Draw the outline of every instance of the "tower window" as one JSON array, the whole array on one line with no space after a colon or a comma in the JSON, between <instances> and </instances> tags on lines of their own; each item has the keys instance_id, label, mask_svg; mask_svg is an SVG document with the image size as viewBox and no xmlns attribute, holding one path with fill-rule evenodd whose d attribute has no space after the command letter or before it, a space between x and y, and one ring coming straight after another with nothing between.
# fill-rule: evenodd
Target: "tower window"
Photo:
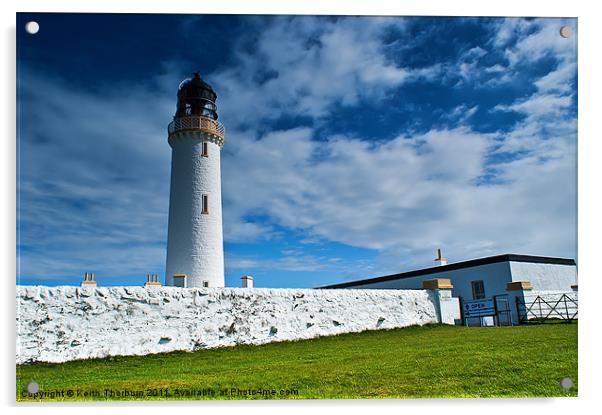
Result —
<instances>
[{"instance_id":1,"label":"tower window","mask_svg":"<svg viewBox=\"0 0 602 415\"><path fill-rule=\"evenodd\" d=\"M207 142L203 142L202 145L202 154L200 154L204 157L208 157L208 144Z\"/></svg>"},{"instance_id":2,"label":"tower window","mask_svg":"<svg viewBox=\"0 0 602 415\"><path fill-rule=\"evenodd\" d=\"M202 214L208 214L208 195L202 195Z\"/></svg>"},{"instance_id":3,"label":"tower window","mask_svg":"<svg viewBox=\"0 0 602 415\"><path fill-rule=\"evenodd\" d=\"M203 287L209 287L209 281L206 281L206 280L202 282Z\"/></svg>"}]
</instances>

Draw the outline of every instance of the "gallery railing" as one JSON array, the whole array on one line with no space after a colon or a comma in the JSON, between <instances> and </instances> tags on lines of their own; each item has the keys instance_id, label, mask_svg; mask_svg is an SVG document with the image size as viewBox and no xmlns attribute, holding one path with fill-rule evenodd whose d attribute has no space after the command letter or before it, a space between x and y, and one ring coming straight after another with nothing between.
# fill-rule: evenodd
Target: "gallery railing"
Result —
<instances>
[{"instance_id":1,"label":"gallery railing","mask_svg":"<svg viewBox=\"0 0 602 415\"><path fill-rule=\"evenodd\" d=\"M215 135L216 136L223 140L225 135L225 130L223 124L216 120L202 116L187 116L174 119L168 126L168 132L170 135L176 132L183 131L200 131Z\"/></svg>"}]
</instances>

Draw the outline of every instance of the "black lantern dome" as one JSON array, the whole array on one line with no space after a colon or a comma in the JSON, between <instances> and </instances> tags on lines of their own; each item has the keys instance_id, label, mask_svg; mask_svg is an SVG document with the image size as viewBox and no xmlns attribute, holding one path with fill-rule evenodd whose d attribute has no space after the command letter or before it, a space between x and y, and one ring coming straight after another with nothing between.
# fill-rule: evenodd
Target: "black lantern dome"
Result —
<instances>
[{"instance_id":1,"label":"black lantern dome","mask_svg":"<svg viewBox=\"0 0 602 415\"><path fill-rule=\"evenodd\" d=\"M201 79L199 72L194 72L193 77L182 81L179 87L177 95L177 110L174 118L179 118L189 116L202 116L216 120L218 119L217 108L215 103L217 96L211 86Z\"/></svg>"}]
</instances>

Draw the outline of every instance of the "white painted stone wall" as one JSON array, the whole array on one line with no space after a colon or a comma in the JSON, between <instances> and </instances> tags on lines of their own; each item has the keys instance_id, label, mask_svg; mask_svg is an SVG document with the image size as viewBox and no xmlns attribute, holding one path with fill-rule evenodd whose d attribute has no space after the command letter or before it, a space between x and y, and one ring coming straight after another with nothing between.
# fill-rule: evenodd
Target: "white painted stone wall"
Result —
<instances>
[{"instance_id":1,"label":"white painted stone wall","mask_svg":"<svg viewBox=\"0 0 602 415\"><path fill-rule=\"evenodd\" d=\"M224 266L221 191L220 154L221 148L211 136L199 131L184 131L172 134L172 156L166 278L166 285L173 285L173 274L187 274L187 287L203 287L203 281L208 281L210 287L224 287ZM208 214L202 214L202 194L208 195ZM208 144L208 157L202 157L202 144L205 140Z\"/></svg>"},{"instance_id":2,"label":"white painted stone wall","mask_svg":"<svg viewBox=\"0 0 602 415\"><path fill-rule=\"evenodd\" d=\"M578 299L578 292L575 290L524 290L524 297L528 299L532 299L538 296L547 301L557 300L563 295L567 295L567 297L574 299Z\"/></svg>"},{"instance_id":3,"label":"white painted stone wall","mask_svg":"<svg viewBox=\"0 0 602 415\"><path fill-rule=\"evenodd\" d=\"M138 355L179 350L188 351L241 344L261 344L276 341L301 339L374 329L384 329L439 322L436 292L428 290L351 290L276 289L139 287L73 287L17 286L17 363L41 362L63 362L71 360L121 355Z\"/></svg>"},{"instance_id":4,"label":"white painted stone wall","mask_svg":"<svg viewBox=\"0 0 602 415\"><path fill-rule=\"evenodd\" d=\"M528 318L531 319L541 315L545 316L548 315L553 318L570 316L578 319L578 291L556 290L527 290L523 292L523 302L531 305L532 313L527 313ZM532 305L536 300L538 296L543 301L538 301Z\"/></svg>"},{"instance_id":5,"label":"white painted stone wall","mask_svg":"<svg viewBox=\"0 0 602 415\"><path fill-rule=\"evenodd\" d=\"M520 319L517 308L520 306L522 319L526 315L530 320L540 315L547 315L551 310L550 306L546 305L545 301L553 306L564 294L575 302L568 300L566 305L569 309L564 309L564 300L557 307L560 313L574 315L578 309L578 292L571 290L538 290L531 289L527 290L516 290L508 291L508 295L512 313L512 322L517 325ZM532 313L526 311L524 303L531 307ZM536 300L540 296L545 302L538 302L533 304ZM559 317L551 312L550 317ZM517 304L517 298L521 304Z\"/></svg>"},{"instance_id":6,"label":"white painted stone wall","mask_svg":"<svg viewBox=\"0 0 602 415\"><path fill-rule=\"evenodd\" d=\"M577 284L577 269L575 265L549 264L515 262L511 262L512 281L530 281L534 290L543 291L547 291L572 292L571 286Z\"/></svg>"}]
</instances>

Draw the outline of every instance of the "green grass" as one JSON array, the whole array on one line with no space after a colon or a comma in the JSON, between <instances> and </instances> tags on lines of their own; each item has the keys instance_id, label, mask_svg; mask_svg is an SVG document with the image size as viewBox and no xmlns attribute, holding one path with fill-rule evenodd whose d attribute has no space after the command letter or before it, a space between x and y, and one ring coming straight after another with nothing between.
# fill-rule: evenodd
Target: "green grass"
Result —
<instances>
[{"instance_id":1,"label":"green grass","mask_svg":"<svg viewBox=\"0 0 602 415\"><path fill-rule=\"evenodd\" d=\"M171 399L215 399L412 398L479 397L577 396L577 324L544 324L532 326L473 328L438 325L366 332L292 342L273 343L260 346L240 346L187 353L177 352L136 357L120 357L76 361L60 364L41 364L21 365L17 367L17 401ZM64 394L49 398L23 396L27 383L36 381L43 392L60 391ZM233 388L243 390L276 390L276 396L221 394L222 390ZM206 392L211 388L213 396L176 396L176 390ZM575 386L566 392L558 384L563 377L571 377ZM118 396L117 391L142 391L141 397ZM97 391L100 396L81 396L78 391ZM105 396L105 389L114 391L115 396ZM293 392L280 396L280 390ZM73 390L74 396L67 396L69 390Z\"/></svg>"}]
</instances>

